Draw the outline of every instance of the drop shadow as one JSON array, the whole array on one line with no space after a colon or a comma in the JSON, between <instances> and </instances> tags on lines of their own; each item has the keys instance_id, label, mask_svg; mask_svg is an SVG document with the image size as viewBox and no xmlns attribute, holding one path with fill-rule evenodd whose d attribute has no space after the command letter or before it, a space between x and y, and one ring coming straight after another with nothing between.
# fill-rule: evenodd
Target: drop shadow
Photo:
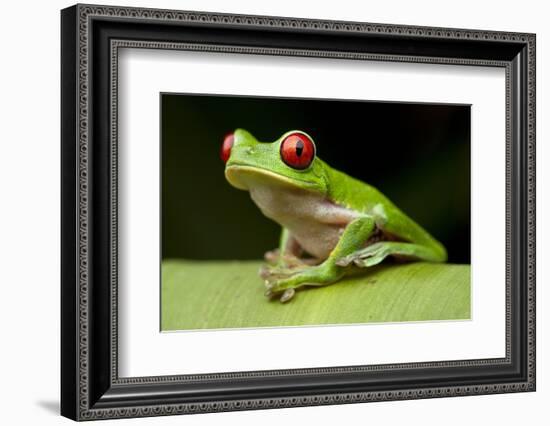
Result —
<instances>
[{"instance_id":1,"label":"drop shadow","mask_svg":"<svg viewBox=\"0 0 550 426\"><path fill-rule=\"evenodd\" d=\"M48 400L46 401L37 401L36 404L38 406L51 414L55 415L59 415L60 413L60 408L59 401L55 400Z\"/></svg>"}]
</instances>

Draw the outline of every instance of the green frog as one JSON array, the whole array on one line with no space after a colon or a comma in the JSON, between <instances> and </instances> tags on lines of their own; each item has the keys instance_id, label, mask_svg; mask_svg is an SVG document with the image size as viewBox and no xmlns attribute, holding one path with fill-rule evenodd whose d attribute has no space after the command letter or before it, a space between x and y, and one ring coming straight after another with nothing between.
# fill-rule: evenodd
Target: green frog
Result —
<instances>
[{"instance_id":1,"label":"green frog","mask_svg":"<svg viewBox=\"0 0 550 426\"><path fill-rule=\"evenodd\" d=\"M447 258L446 248L374 187L331 167L318 156L313 138L305 132L291 129L272 143L260 142L245 129L238 129L225 137L221 149L221 156L225 164L225 176L228 182L237 189L249 191L252 200L266 217L278 223L282 228L279 247L265 254L267 265L261 268L260 275L266 285L266 296L279 298L280 302L287 302L293 298L298 288L305 286L324 286L336 283L347 275L377 265L389 256L401 259L434 262L445 262Z\"/></svg>"}]
</instances>

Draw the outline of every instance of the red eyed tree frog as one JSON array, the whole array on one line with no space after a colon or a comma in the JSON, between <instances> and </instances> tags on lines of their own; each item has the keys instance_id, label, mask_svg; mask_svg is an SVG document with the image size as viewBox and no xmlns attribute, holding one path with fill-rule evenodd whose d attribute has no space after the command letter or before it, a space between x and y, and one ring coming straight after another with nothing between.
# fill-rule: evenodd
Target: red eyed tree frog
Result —
<instances>
[{"instance_id":1,"label":"red eyed tree frog","mask_svg":"<svg viewBox=\"0 0 550 426\"><path fill-rule=\"evenodd\" d=\"M316 155L316 148L312 137L303 131L291 130L272 143L260 142L246 130L238 129L224 138L220 155L225 163L225 178L235 188L249 191L251 198L264 215L281 225L282 229L279 248L264 254L268 264L260 270L260 276L264 279L267 297L279 297L281 302L288 302L295 294L295 290L303 286L323 286L337 282L347 274L379 264L388 256L406 259L433 262L446 262L447 254L444 246L398 208L376 188L330 167Z\"/></svg>"}]
</instances>

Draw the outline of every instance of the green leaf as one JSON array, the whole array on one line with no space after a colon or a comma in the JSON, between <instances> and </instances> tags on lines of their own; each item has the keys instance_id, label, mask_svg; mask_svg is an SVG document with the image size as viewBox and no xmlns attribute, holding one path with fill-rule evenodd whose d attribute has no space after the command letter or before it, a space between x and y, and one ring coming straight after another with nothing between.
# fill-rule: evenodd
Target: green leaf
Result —
<instances>
[{"instance_id":1,"label":"green leaf","mask_svg":"<svg viewBox=\"0 0 550 426\"><path fill-rule=\"evenodd\" d=\"M276 300L268 300L263 294L265 290L262 282L257 273L262 262L256 261L199 261L169 260L162 263L161 325L162 331L196 329L290 326L308 325L470 319L470 265L415 263L382 265L371 269L363 275L348 278L329 286L300 290L290 302L283 304Z\"/></svg>"}]
</instances>

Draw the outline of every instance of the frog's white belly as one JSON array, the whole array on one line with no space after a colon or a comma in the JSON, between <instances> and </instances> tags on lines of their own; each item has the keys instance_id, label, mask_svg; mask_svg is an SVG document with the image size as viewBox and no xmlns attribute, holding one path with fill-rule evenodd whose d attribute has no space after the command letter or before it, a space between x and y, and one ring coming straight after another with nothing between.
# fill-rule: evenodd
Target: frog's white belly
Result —
<instances>
[{"instance_id":1,"label":"frog's white belly","mask_svg":"<svg viewBox=\"0 0 550 426\"><path fill-rule=\"evenodd\" d=\"M278 223L289 230L291 234L305 251L321 260L326 259L339 240L342 233L347 224L360 215L359 213L333 203L321 196L311 192L278 186L274 187L267 185L259 185L250 190L251 198L258 206L264 215Z\"/></svg>"}]
</instances>

